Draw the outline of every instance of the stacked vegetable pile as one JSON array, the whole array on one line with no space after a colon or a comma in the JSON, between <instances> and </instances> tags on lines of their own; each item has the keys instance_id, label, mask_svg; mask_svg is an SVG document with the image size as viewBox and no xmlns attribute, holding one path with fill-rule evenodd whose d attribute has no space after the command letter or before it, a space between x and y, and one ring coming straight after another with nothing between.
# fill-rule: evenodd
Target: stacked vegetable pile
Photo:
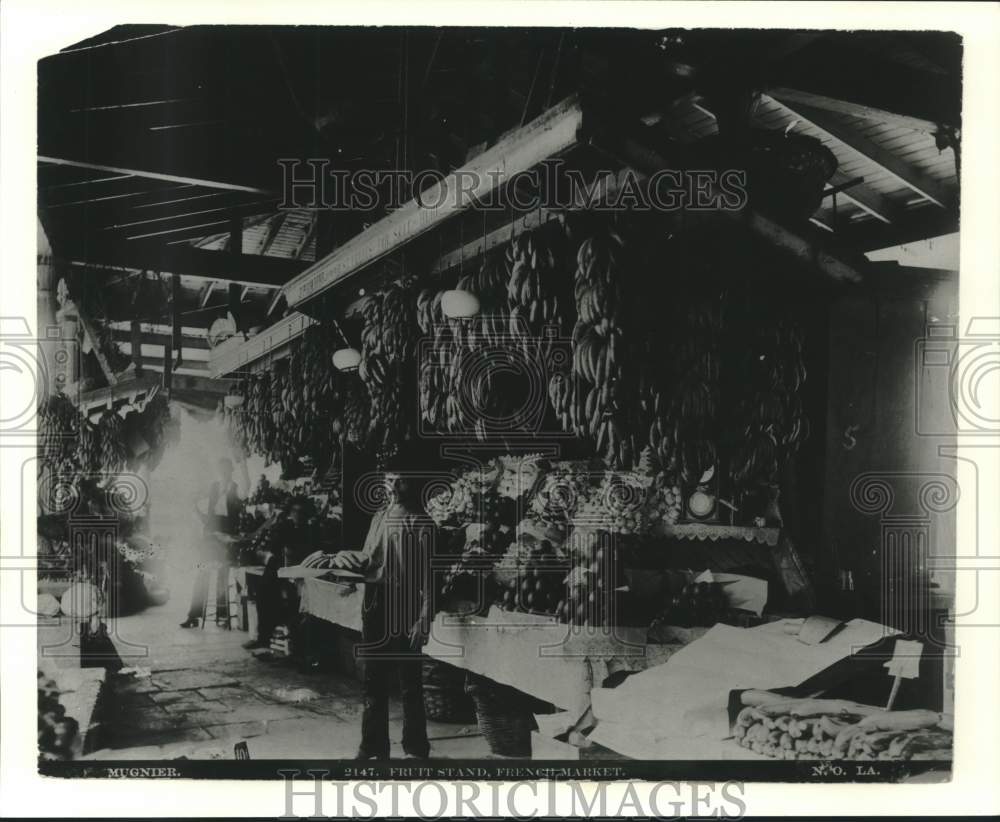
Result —
<instances>
[{"instance_id":1,"label":"stacked vegetable pile","mask_svg":"<svg viewBox=\"0 0 1000 822\"><path fill-rule=\"evenodd\" d=\"M951 758L953 739L951 717L929 710L889 711L849 701L828 699L780 699L745 706L737 717L733 733L738 744L766 756L787 759L907 760L912 759L946 760ZM743 694L744 701L756 702L755 691Z\"/></svg>"}]
</instances>

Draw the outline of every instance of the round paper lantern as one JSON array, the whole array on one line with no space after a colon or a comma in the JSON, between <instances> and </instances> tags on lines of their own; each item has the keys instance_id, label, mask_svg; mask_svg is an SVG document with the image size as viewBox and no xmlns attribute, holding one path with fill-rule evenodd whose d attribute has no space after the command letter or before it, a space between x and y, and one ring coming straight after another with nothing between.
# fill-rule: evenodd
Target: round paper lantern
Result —
<instances>
[{"instance_id":1,"label":"round paper lantern","mask_svg":"<svg viewBox=\"0 0 1000 822\"><path fill-rule=\"evenodd\" d=\"M445 316L452 319L470 318L476 316L480 310L480 303L478 297L470 291L456 289L445 291L442 296L441 307Z\"/></svg>"},{"instance_id":2,"label":"round paper lantern","mask_svg":"<svg viewBox=\"0 0 1000 822\"><path fill-rule=\"evenodd\" d=\"M85 618L95 614L99 608L99 591L94 585L84 582L78 582L70 586L63 595L60 602L62 613L70 617Z\"/></svg>"},{"instance_id":3,"label":"round paper lantern","mask_svg":"<svg viewBox=\"0 0 1000 822\"><path fill-rule=\"evenodd\" d=\"M339 371L346 372L357 370L361 361L361 354L356 348L343 348L334 352L332 359L333 364Z\"/></svg>"}]
</instances>

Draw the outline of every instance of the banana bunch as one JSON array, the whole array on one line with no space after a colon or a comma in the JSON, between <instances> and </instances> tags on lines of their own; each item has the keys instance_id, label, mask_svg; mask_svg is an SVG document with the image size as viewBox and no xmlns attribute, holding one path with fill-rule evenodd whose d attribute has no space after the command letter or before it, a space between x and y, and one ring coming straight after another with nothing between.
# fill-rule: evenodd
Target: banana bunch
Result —
<instances>
[{"instance_id":1,"label":"banana bunch","mask_svg":"<svg viewBox=\"0 0 1000 822\"><path fill-rule=\"evenodd\" d=\"M345 435L348 441L356 446L363 446L366 440L369 423L371 403L366 386L359 378L351 376L348 380L344 402L343 415L343 426Z\"/></svg>"},{"instance_id":2,"label":"banana bunch","mask_svg":"<svg viewBox=\"0 0 1000 822\"><path fill-rule=\"evenodd\" d=\"M722 318L722 302L711 296L700 296L673 303L658 332L650 337L647 356L652 360L659 351L660 365L651 371L649 380L640 395L640 403L649 416L647 443L658 457L661 465L689 484L696 483L704 473L715 466L718 459L718 444Z\"/></svg>"},{"instance_id":3,"label":"banana bunch","mask_svg":"<svg viewBox=\"0 0 1000 822\"><path fill-rule=\"evenodd\" d=\"M630 468L639 455L641 444L637 436L639 410L635 401L643 365L634 358L634 342L626 333L628 311L625 298L628 277L634 276L634 265L622 236L610 228L584 240L578 249L574 286L575 305L578 317L572 332L573 353L569 371L555 374L549 380L549 398L565 430L593 441L597 452L613 467Z\"/></svg>"},{"instance_id":4,"label":"banana bunch","mask_svg":"<svg viewBox=\"0 0 1000 822\"><path fill-rule=\"evenodd\" d=\"M82 420L81 416L71 401L60 393L47 399L39 409L38 452L44 464L53 468L65 460L73 458L76 443L74 441L80 429Z\"/></svg>"},{"instance_id":5,"label":"banana bunch","mask_svg":"<svg viewBox=\"0 0 1000 822\"><path fill-rule=\"evenodd\" d=\"M773 316L770 322L760 324L746 334L743 355L736 361L742 380L734 380L734 393L737 397L729 425L742 434L732 451L729 468L731 480L738 490L746 491L757 485L773 483L784 465L789 461L809 434L809 423L802 405L801 392L806 376L803 354L802 330L785 316Z\"/></svg>"},{"instance_id":6,"label":"banana bunch","mask_svg":"<svg viewBox=\"0 0 1000 822\"><path fill-rule=\"evenodd\" d=\"M505 266L509 274L507 285L507 303L509 310L509 333L513 339L522 341L522 350L527 357L537 352L544 359L552 348L552 337L565 337L572 326L575 314L572 289L573 273L571 259L566 251L568 236L562 222L553 221L530 232L523 233L513 240L505 252Z\"/></svg>"},{"instance_id":7,"label":"banana bunch","mask_svg":"<svg viewBox=\"0 0 1000 822\"><path fill-rule=\"evenodd\" d=\"M100 459L99 463L103 471L107 473L117 473L124 467L128 454L123 435L123 422L119 414L112 412L106 412L102 416L98 426L100 438Z\"/></svg>"},{"instance_id":8,"label":"banana bunch","mask_svg":"<svg viewBox=\"0 0 1000 822\"><path fill-rule=\"evenodd\" d=\"M85 473L95 473L101 471L101 440L99 430L86 419L82 419L80 426L75 457L80 469Z\"/></svg>"},{"instance_id":9,"label":"banana bunch","mask_svg":"<svg viewBox=\"0 0 1000 822\"><path fill-rule=\"evenodd\" d=\"M384 292L372 296L363 307L362 357L358 372L371 397L372 413L369 420L368 437L383 458L395 453L402 441L412 438L414 432L413 417L408 406L417 393L416 354L420 331L412 282L392 283Z\"/></svg>"}]
</instances>

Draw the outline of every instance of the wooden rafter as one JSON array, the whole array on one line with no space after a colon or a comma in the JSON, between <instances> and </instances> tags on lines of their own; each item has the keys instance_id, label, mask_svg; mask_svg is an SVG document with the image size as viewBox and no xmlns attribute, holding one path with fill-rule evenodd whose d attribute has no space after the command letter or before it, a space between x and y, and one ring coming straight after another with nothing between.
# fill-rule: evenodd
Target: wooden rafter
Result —
<instances>
[{"instance_id":1,"label":"wooden rafter","mask_svg":"<svg viewBox=\"0 0 1000 822\"><path fill-rule=\"evenodd\" d=\"M942 208L949 208L952 198L942 185L908 164L890 151L876 143L836 118L828 112L797 103L792 105L775 99L776 103L800 118L809 122L815 128L858 153L877 165L914 191Z\"/></svg>"},{"instance_id":2,"label":"wooden rafter","mask_svg":"<svg viewBox=\"0 0 1000 822\"><path fill-rule=\"evenodd\" d=\"M191 278L259 287L279 288L308 265L295 260L255 255L242 255L237 261L229 252L200 249L187 244L152 246L133 243L107 243L102 245L90 244L82 250L64 249L57 257L71 265L136 271L149 270L165 274L174 273Z\"/></svg>"},{"instance_id":3,"label":"wooden rafter","mask_svg":"<svg viewBox=\"0 0 1000 822\"><path fill-rule=\"evenodd\" d=\"M268 190L254 187L239 185L221 181L167 174L145 170L122 168L108 165L77 161L65 158L59 158L48 156L38 156L39 162L70 167L82 168L114 174L128 175L145 178L230 191L235 191L258 194L274 194Z\"/></svg>"},{"instance_id":4,"label":"wooden rafter","mask_svg":"<svg viewBox=\"0 0 1000 822\"><path fill-rule=\"evenodd\" d=\"M911 116L891 112L871 106L791 88L780 87L770 89L768 93L773 98L790 106L803 105L825 111L873 121L933 135L940 130L938 125L931 121Z\"/></svg>"}]
</instances>

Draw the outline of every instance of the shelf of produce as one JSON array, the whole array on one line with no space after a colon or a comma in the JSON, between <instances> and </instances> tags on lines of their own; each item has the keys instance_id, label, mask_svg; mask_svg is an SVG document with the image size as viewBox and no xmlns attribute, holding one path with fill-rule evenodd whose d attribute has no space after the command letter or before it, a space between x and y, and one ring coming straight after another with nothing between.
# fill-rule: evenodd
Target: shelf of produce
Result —
<instances>
[{"instance_id":1,"label":"shelf of produce","mask_svg":"<svg viewBox=\"0 0 1000 822\"><path fill-rule=\"evenodd\" d=\"M589 704L591 688L613 673L623 670L643 670L663 663L682 646L647 644L645 628L617 628L610 632L575 629L549 618L500 610L494 606L486 617L464 617L441 613L435 618L424 653L433 658L515 688L565 710L582 713Z\"/></svg>"}]
</instances>

